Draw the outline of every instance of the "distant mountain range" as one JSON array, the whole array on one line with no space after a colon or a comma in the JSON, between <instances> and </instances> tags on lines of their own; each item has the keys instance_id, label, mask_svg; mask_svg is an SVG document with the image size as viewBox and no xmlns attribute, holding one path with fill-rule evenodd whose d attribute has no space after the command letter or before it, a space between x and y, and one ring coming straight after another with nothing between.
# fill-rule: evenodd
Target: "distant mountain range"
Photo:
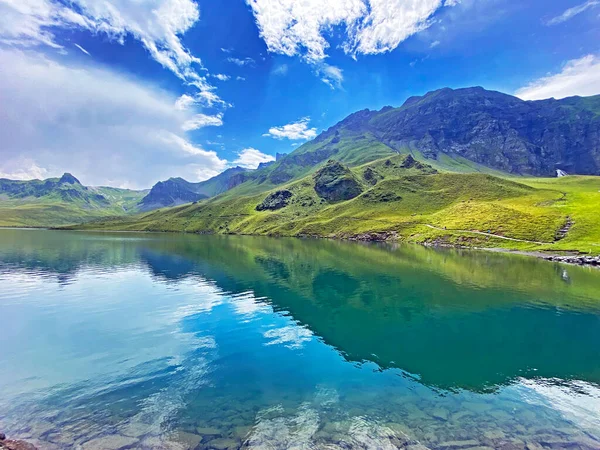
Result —
<instances>
[{"instance_id":1,"label":"distant mountain range","mask_svg":"<svg viewBox=\"0 0 600 450\"><path fill-rule=\"evenodd\" d=\"M235 166L206 181L195 183L177 177L156 183L150 191L131 191L108 188L83 187L70 173L54 179L23 182L0 179L0 207L30 202L60 203L103 214L123 214L176 206L208 199L225 193L229 196L249 195L264 192L316 172L329 160L338 161L351 168L399 154L409 155L437 170L466 173L481 172L496 175L529 175L550 177L558 173L600 175L600 96L567 98L560 100L525 101L506 94L475 87L455 90L446 88L408 99L400 108L386 107L378 111L363 110L352 114L289 154L277 154L276 161L260 165L255 171Z\"/></svg>"},{"instance_id":2,"label":"distant mountain range","mask_svg":"<svg viewBox=\"0 0 600 450\"><path fill-rule=\"evenodd\" d=\"M5 179L0 179L0 226L52 226L76 223L101 217L122 215L139 211L139 203L148 192L147 190L138 191L108 187L87 187L82 185L79 180L69 173L65 173L59 178L52 178L41 180L20 181Z\"/></svg>"},{"instance_id":3,"label":"distant mountain range","mask_svg":"<svg viewBox=\"0 0 600 450\"><path fill-rule=\"evenodd\" d=\"M145 197L141 200L140 204L141 210L149 210L169 206L176 206L184 203L188 203L212 197L231 189L242 183L246 180L245 175L249 170L241 167L235 167L226 170L218 175L206 181L195 183L189 182L181 178L171 178L167 180L156 183Z\"/></svg>"},{"instance_id":4,"label":"distant mountain range","mask_svg":"<svg viewBox=\"0 0 600 450\"><path fill-rule=\"evenodd\" d=\"M278 155L277 161L255 170L231 169L210 180L200 183L189 183L181 179L171 179L155 185L144 204L145 210L160 206L171 206L214 196L243 184L248 192L257 192L303 177L330 159L354 166L396 154L409 154L439 170L468 173L475 172L553 177L558 173L600 175L600 96L586 97L574 97L558 100L525 101L513 96L477 87L453 90L446 88L428 93L423 96L409 98L399 109L389 106L377 111L365 110L354 113L287 155ZM219 189L204 189L215 184Z\"/></svg>"}]
</instances>

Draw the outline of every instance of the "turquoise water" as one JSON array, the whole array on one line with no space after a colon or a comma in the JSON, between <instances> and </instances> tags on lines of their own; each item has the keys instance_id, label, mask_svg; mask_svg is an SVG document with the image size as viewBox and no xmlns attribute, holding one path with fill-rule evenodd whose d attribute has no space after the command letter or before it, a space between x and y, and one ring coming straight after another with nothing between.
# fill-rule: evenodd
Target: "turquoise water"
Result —
<instances>
[{"instance_id":1,"label":"turquoise water","mask_svg":"<svg viewBox=\"0 0 600 450\"><path fill-rule=\"evenodd\" d=\"M490 449L600 448L600 270L566 266L525 257L489 253L292 239L146 234L112 234L0 229L0 429L11 436L29 439L43 448L121 449L332 448Z\"/></svg>"}]
</instances>

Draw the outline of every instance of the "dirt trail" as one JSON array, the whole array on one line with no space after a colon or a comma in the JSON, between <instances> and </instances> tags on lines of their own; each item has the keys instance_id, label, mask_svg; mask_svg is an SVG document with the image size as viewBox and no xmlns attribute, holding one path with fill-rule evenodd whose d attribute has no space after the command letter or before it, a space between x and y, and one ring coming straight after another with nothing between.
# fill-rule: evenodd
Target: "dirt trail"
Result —
<instances>
[{"instance_id":1,"label":"dirt trail","mask_svg":"<svg viewBox=\"0 0 600 450\"><path fill-rule=\"evenodd\" d=\"M551 244L547 242L542 242L513 238L503 236L495 234L477 231L466 230L452 229L447 229L435 226L429 224L425 224L427 227L438 230L443 231L457 232L481 235L491 237L518 242L532 243L542 245L547 244Z\"/></svg>"}]
</instances>

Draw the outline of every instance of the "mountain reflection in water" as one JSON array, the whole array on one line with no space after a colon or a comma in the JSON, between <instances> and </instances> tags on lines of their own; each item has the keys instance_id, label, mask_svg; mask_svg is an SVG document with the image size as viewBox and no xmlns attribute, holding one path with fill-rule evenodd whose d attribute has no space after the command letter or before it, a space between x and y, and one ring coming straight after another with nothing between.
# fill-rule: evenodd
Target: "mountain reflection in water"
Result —
<instances>
[{"instance_id":1,"label":"mountain reflection in water","mask_svg":"<svg viewBox=\"0 0 600 450\"><path fill-rule=\"evenodd\" d=\"M435 250L414 246L367 245L328 241L225 236L77 233L45 231L0 230L0 282L7 287L0 295L0 312L11 320L3 342L7 349L0 361L5 368L19 359L36 358L40 373L28 373L37 363L23 363L22 373L0 376L0 385L8 395L8 413L0 414L0 422L24 435L70 446L106 434L128 438L123 428L135 421L148 426L131 438L151 449L150 438L169 429L173 442L181 442L181 432L201 437L195 446L233 446L289 445L303 442L311 445L398 446L420 443L435 449L446 441L475 439L477 444L495 446L512 440L545 442L544 424L573 429L557 437L584 447L596 445L600 376L600 270L569 267L520 256L451 250ZM79 341L67 352L40 342L66 332ZM42 434L34 431L39 422L85 427L59 439L51 425ZM121 329L107 319L112 313L131 318ZM39 339L24 334L19 321L41 330ZM287 430L287 441L270 442L272 430ZM35 426L18 426L18 415L30 417ZM60 359L78 369L54 369ZM54 350L57 361L39 355ZM50 414L66 405L70 411ZM62 328L45 329L51 321Z\"/></svg>"}]
</instances>

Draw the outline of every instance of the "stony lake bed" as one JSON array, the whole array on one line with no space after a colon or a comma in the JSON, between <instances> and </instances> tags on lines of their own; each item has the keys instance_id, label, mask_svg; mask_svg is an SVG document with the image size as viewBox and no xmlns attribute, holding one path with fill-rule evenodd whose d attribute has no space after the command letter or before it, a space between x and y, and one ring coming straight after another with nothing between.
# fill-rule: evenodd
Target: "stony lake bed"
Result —
<instances>
[{"instance_id":1,"label":"stony lake bed","mask_svg":"<svg viewBox=\"0 0 600 450\"><path fill-rule=\"evenodd\" d=\"M522 256L460 250L281 238L135 233L97 233L30 230L0 230L0 315L3 325L0 335L0 429L12 438L24 439L41 449L179 449L282 448L535 449L600 449L600 271Z\"/></svg>"}]
</instances>

